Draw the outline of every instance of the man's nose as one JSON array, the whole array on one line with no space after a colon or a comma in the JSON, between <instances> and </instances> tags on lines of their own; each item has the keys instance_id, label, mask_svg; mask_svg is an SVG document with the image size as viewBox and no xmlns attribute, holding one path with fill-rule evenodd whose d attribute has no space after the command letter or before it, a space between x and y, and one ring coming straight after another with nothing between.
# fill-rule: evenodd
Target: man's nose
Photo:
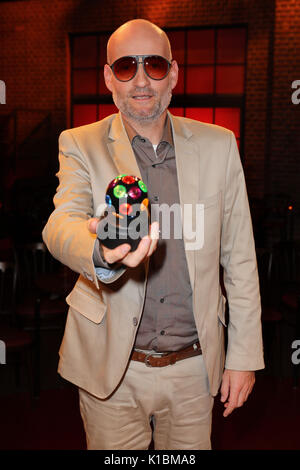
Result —
<instances>
[{"instance_id":1,"label":"man's nose","mask_svg":"<svg viewBox=\"0 0 300 470\"><path fill-rule=\"evenodd\" d=\"M134 78L135 85L139 87L143 87L150 84L150 80L146 73L145 72L144 67L142 62L139 62L137 72Z\"/></svg>"}]
</instances>

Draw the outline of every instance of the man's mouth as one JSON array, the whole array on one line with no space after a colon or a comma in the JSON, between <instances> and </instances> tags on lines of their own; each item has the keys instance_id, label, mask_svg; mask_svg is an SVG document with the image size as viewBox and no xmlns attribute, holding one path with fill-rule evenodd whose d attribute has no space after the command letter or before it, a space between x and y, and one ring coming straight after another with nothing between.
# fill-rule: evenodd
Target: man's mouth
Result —
<instances>
[{"instance_id":1,"label":"man's mouth","mask_svg":"<svg viewBox=\"0 0 300 470\"><path fill-rule=\"evenodd\" d=\"M142 94L144 95L133 95L132 98L138 100L146 100L152 98L152 95Z\"/></svg>"}]
</instances>

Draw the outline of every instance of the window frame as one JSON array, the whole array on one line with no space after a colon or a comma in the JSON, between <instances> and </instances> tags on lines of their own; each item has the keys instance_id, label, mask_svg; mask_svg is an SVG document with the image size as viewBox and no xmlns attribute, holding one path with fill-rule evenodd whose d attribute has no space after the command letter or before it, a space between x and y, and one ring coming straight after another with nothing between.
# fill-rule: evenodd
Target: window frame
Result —
<instances>
[{"instance_id":1,"label":"window frame","mask_svg":"<svg viewBox=\"0 0 300 470\"><path fill-rule=\"evenodd\" d=\"M213 123L215 120L215 108L240 108L240 126L239 149L242 161L244 156L245 124L246 84L247 80L247 61L248 39L248 28L246 23L238 23L233 25L231 24L207 25L187 27L173 27L164 29L167 34L174 31L184 31L184 92L181 94L173 94L172 99L170 104L170 108L184 108L184 116L185 114L185 108L213 108ZM100 73L103 73L100 64L100 37L109 36L112 31L92 31L85 33L69 33L70 69L69 78L70 76L70 122L73 127L74 119L73 106L79 104L90 104L97 105L96 115L99 120L99 105L113 104L111 93L105 94L99 94ZM217 61L217 35L219 30L228 29L241 29L245 29L245 59L243 63L226 63L226 65L244 65L244 93L234 94L216 94L216 77L217 65L223 65ZM213 93L205 94L186 94L186 76L188 67L193 67L193 65L187 63L187 40L189 31L194 31L207 30L214 29L214 62L209 65L214 67L214 82ZM97 60L96 67L74 67L73 63L74 55L74 39L82 36L96 36L97 40L96 52ZM92 94L73 95L73 87L74 83L73 70L85 70L92 69L96 69L96 93ZM205 67L205 64L200 65Z\"/></svg>"}]
</instances>

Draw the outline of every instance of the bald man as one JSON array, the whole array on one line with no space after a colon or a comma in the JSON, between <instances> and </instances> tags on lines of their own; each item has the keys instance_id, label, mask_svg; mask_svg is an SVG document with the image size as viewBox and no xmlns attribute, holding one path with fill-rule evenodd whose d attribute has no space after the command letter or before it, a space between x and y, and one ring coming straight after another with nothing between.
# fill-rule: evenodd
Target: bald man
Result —
<instances>
[{"instance_id":1,"label":"bald man","mask_svg":"<svg viewBox=\"0 0 300 470\"><path fill-rule=\"evenodd\" d=\"M69 310L63 341L60 350L59 374L79 387L80 409L86 433L88 449L148 449L152 438L156 449L170 450L185 449L211 449L211 423L213 403L220 387L225 417L247 400L255 381L255 371L264 367L260 315L260 296L252 228L245 181L235 139L232 132L220 127L173 116L167 111L178 76L178 66L172 55L169 40L160 28L144 19L128 21L114 32L108 42L104 79L120 112L99 122L62 132L59 141L60 154L59 185L54 199L55 209L43 231L43 237L51 253L63 263L81 275L67 299ZM153 211L149 235L143 238L134 252L126 242L114 249L106 248L97 236L99 232L99 207L103 206L107 184L120 173L139 176L147 185L151 206L182 207L180 223L184 229L181 237L175 236L175 229L167 237L159 233L159 216ZM224 281L229 307L229 322L226 326L225 311L226 299L221 290L219 279L220 263L224 269ZM186 229L186 223L196 227L194 243ZM223 328L228 326L228 345L225 358ZM192 209L185 218L186 208Z\"/></svg>"}]
</instances>

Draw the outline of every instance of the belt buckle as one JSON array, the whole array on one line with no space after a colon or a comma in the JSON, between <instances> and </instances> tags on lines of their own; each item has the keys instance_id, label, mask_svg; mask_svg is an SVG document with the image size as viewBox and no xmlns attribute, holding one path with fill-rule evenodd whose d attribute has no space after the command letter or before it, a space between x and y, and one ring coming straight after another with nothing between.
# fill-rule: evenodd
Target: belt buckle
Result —
<instances>
[{"instance_id":1,"label":"belt buckle","mask_svg":"<svg viewBox=\"0 0 300 470\"><path fill-rule=\"evenodd\" d=\"M149 360L149 357L153 356L162 357L168 354L166 353L152 352L147 354L144 360L145 365L148 367L154 367L150 364Z\"/></svg>"},{"instance_id":2,"label":"belt buckle","mask_svg":"<svg viewBox=\"0 0 300 470\"><path fill-rule=\"evenodd\" d=\"M152 355L152 353L148 353L145 358L144 362L147 367L154 367L150 364L149 360L149 357L153 356Z\"/></svg>"}]
</instances>

